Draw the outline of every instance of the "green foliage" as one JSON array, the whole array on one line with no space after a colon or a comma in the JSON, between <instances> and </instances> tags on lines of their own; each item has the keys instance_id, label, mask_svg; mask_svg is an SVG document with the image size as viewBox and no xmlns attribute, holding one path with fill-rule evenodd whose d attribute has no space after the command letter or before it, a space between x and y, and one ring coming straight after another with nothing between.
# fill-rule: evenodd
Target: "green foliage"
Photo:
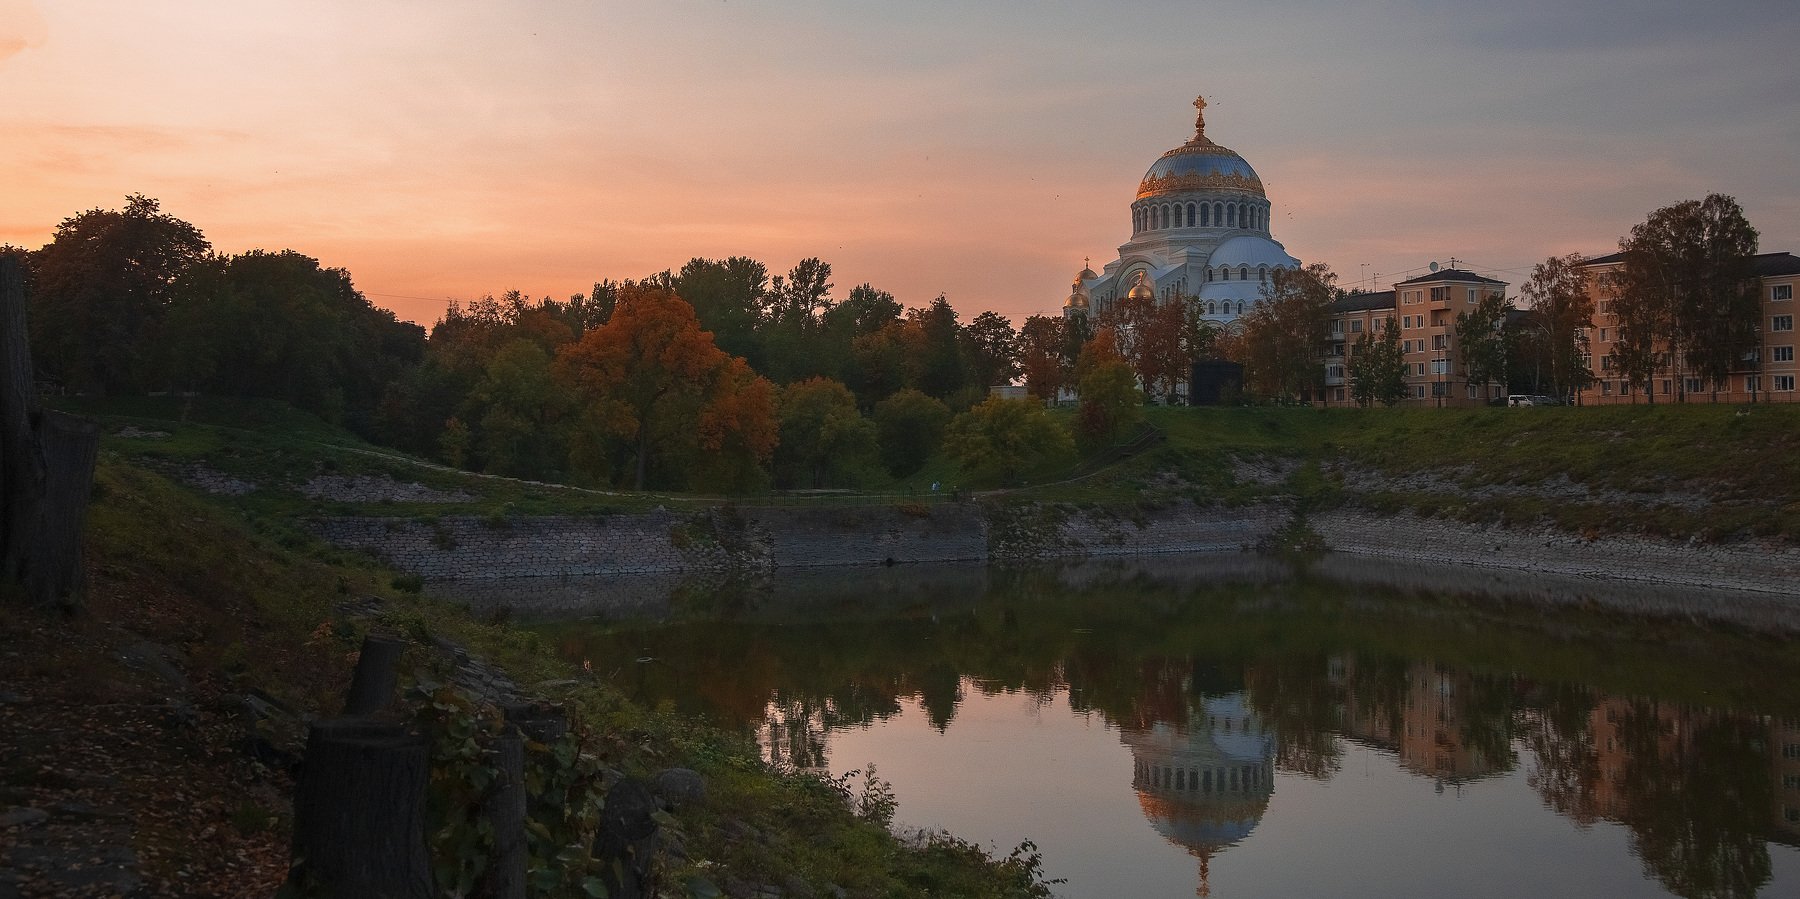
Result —
<instances>
[{"instance_id":1,"label":"green foliage","mask_svg":"<svg viewBox=\"0 0 1800 899\"><path fill-rule=\"evenodd\" d=\"M1484 385L1491 381L1506 382L1507 343L1504 326L1510 307L1499 292L1491 292L1482 297L1474 310L1458 312L1454 327L1456 343L1467 378L1471 383Z\"/></svg>"},{"instance_id":2,"label":"green foliage","mask_svg":"<svg viewBox=\"0 0 1800 899\"><path fill-rule=\"evenodd\" d=\"M779 487L847 487L866 482L878 467L877 427L859 413L854 395L841 382L817 377L781 389L777 410L780 437L774 459Z\"/></svg>"},{"instance_id":3,"label":"green foliage","mask_svg":"<svg viewBox=\"0 0 1800 899\"><path fill-rule=\"evenodd\" d=\"M1002 482L1010 482L1026 467L1068 455L1073 448L1069 434L1058 422L1050 417L1040 402L1029 399L1014 400L992 397L952 420L946 431L944 442L945 453L969 470L995 475Z\"/></svg>"},{"instance_id":4,"label":"green foliage","mask_svg":"<svg viewBox=\"0 0 1800 899\"><path fill-rule=\"evenodd\" d=\"M1089 366L1079 385L1080 403L1077 412L1077 427L1078 443L1083 453L1091 453L1114 443L1143 418L1143 396L1136 383L1136 378L1130 366L1121 360L1108 360Z\"/></svg>"},{"instance_id":5,"label":"green foliage","mask_svg":"<svg viewBox=\"0 0 1800 899\"><path fill-rule=\"evenodd\" d=\"M458 688L421 675L408 695L416 705L413 722L430 740L431 770L427 812L427 832L438 886L449 896L471 896L486 874L497 843L490 824L481 810L501 781L494 763L494 742L506 729L497 710ZM598 829L603 797L603 765L575 730L549 745L526 741L524 786L527 797L528 894L537 898L575 895L599 875L599 863L588 854Z\"/></svg>"},{"instance_id":6,"label":"green foliage","mask_svg":"<svg viewBox=\"0 0 1800 899\"><path fill-rule=\"evenodd\" d=\"M1520 335L1526 348L1538 356L1534 360L1548 379L1548 389L1554 396L1569 397L1585 388L1593 378L1588 362L1590 342L1587 333L1593 322L1595 307L1589 291L1588 277L1582 267L1585 260L1578 253L1563 257L1551 257L1535 266L1531 276L1522 288L1522 294L1531 305L1531 315L1518 322L1528 333ZM1535 383L1533 393L1541 392L1541 386ZM1640 338L1648 333L1640 330Z\"/></svg>"},{"instance_id":7,"label":"green foliage","mask_svg":"<svg viewBox=\"0 0 1800 899\"><path fill-rule=\"evenodd\" d=\"M898 391L874 406L874 417L883 462L894 476L903 477L919 470L929 456L938 449L951 416L950 410L944 403L917 390L908 388Z\"/></svg>"},{"instance_id":8,"label":"green foliage","mask_svg":"<svg viewBox=\"0 0 1800 899\"><path fill-rule=\"evenodd\" d=\"M1401 350L1400 331L1394 316L1388 316L1380 338L1376 338L1372 332L1363 332L1353 346L1347 373L1352 381L1351 394L1359 405L1366 408L1376 401L1390 408L1405 398L1407 390L1404 356Z\"/></svg>"}]
</instances>

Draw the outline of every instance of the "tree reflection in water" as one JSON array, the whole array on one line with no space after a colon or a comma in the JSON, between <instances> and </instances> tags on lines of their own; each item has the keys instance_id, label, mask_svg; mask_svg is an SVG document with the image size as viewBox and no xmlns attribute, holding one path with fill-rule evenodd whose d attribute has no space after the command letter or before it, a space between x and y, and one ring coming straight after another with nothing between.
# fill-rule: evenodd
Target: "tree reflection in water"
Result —
<instances>
[{"instance_id":1,"label":"tree reflection in water","mask_svg":"<svg viewBox=\"0 0 1800 899\"><path fill-rule=\"evenodd\" d=\"M1623 824L1646 871L1678 896L1750 896L1772 878L1767 841L1796 842L1781 795L1782 747L1771 737L1770 720L1799 717L1800 658L1791 642L1694 626L1419 590L1385 590L1263 567L1169 574L1167 564L983 571L967 591L948 586L940 573L927 592L810 586L797 597L764 587L708 604L708 612L651 625L571 623L553 625L565 654L592 661L635 697L757 729L769 760L808 769L826 765L832 733L892 717L914 700L939 732L951 727L969 690L1047 698L1061 691L1076 713L1100 715L1133 748L1144 811L1172 841L1202 835L1186 846L1202 860L1248 833L1275 783L1266 777L1248 794L1212 793L1209 771L1261 770L1264 750L1270 771L1327 781L1338 773L1349 741L1389 750L1405 770L1445 786L1487 778L1520 768L1545 807L1585 827L1603 820ZM1238 759L1244 734L1214 727L1224 702L1255 729L1254 758ZM659 659L653 667L620 663L642 655Z\"/></svg>"}]
</instances>

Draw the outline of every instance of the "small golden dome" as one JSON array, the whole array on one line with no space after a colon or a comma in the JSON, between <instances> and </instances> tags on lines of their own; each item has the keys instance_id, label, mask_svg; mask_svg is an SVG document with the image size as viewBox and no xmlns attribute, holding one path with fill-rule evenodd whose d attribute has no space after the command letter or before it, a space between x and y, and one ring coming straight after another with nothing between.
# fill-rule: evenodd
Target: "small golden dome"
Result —
<instances>
[{"instance_id":1,"label":"small golden dome","mask_svg":"<svg viewBox=\"0 0 1800 899\"><path fill-rule=\"evenodd\" d=\"M1134 277L1133 284L1128 293L1128 297L1133 299L1154 298L1155 292L1146 282L1146 277L1144 271L1139 271Z\"/></svg>"}]
</instances>

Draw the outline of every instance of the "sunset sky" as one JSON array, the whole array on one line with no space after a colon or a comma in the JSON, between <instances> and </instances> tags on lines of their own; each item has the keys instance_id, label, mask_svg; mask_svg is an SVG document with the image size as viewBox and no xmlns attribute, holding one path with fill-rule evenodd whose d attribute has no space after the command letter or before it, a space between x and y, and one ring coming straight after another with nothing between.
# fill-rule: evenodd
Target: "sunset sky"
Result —
<instances>
[{"instance_id":1,"label":"sunset sky","mask_svg":"<svg viewBox=\"0 0 1800 899\"><path fill-rule=\"evenodd\" d=\"M604 278L641 277L698 256L752 255L778 273L813 254L834 265L837 297L866 280L917 306L944 292L967 319L987 308L1021 319L1058 309L1085 255L1099 268L1130 235L1128 205L1149 163L1191 135L1194 95L1207 95L1208 135L1251 161L1274 203L1273 235L1304 262L1328 262L1348 286L1379 273L1382 285L1451 258L1514 283L1548 254L1607 251L1653 208L1719 191L1739 198L1766 251L1800 250L1800 7L1792 1L1571 3L1567 0L1121 2L726 0L476 2L417 0L168 2L0 0L0 243L41 247L61 218L142 192L204 231L219 252L290 248L349 270L372 301L429 324L446 302L514 289L562 299Z\"/></svg>"}]
</instances>

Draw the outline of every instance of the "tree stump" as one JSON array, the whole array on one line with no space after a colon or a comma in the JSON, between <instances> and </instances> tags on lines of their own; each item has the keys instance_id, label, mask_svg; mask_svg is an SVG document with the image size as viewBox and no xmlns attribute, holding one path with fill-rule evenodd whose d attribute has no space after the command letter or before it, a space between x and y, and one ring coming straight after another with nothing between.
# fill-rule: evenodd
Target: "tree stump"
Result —
<instances>
[{"instance_id":1,"label":"tree stump","mask_svg":"<svg viewBox=\"0 0 1800 899\"><path fill-rule=\"evenodd\" d=\"M647 899L657 894L653 868L658 826L653 816L659 808L651 792L641 780L626 777L606 793L599 829L591 854L602 863L601 878L606 887L608 899Z\"/></svg>"},{"instance_id":2,"label":"tree stump","mask_svg":"<svg viewBox=\"0 0 1800 899\"><path fill-rule=\"evenodd\" d=\"M293 856L288 882L303 891L312 890L341 899L429 899L435 895L433 875L425 839L425 811L430 762L425 738L406 732L404 726L358 719L337 719L312 724L301 774L295 793Z\"/></svg>"},{"instance_id":3,"label":"tree stump","mask_svg":"<svg viewBox=\"0 0 1800 899\"><path fill-rule=\"evenodd\" d=\"M477 899L525 899L528 859L528 847L525 835L527 796L524 779L524 738L516 729L510 729L495 742L494 752L495 782L483 805L482 814L492 828L495 844L489 867L475 893Z\"/></svg>"},{"instance_id":4,"label":"tree stump","mask_svg":"<svg viewBox=\"0 0 1800 899\"><path fill-rule=\"evenodd\" d=\"M346 703L343 715L347 718L368 716L381 712L393 702L397 684L397 666L406 647L405 641L392 635L368 634L363 642L351 683L346 694Z\"/></svg>"},{"instance_id":5,"label":"tree stump","mask_svg":"<svg viewBox=\"0 0 1800 899\"><path fill-rule=\"evenodd\" d=\"M22 272L16 260L0 255L0 585L19 587L27 605L79 607L86 586L81 537L91 490L99 436L98 426L84 419L38 408L25 318L26 304Z\"/></svg>"}]
</instances>

